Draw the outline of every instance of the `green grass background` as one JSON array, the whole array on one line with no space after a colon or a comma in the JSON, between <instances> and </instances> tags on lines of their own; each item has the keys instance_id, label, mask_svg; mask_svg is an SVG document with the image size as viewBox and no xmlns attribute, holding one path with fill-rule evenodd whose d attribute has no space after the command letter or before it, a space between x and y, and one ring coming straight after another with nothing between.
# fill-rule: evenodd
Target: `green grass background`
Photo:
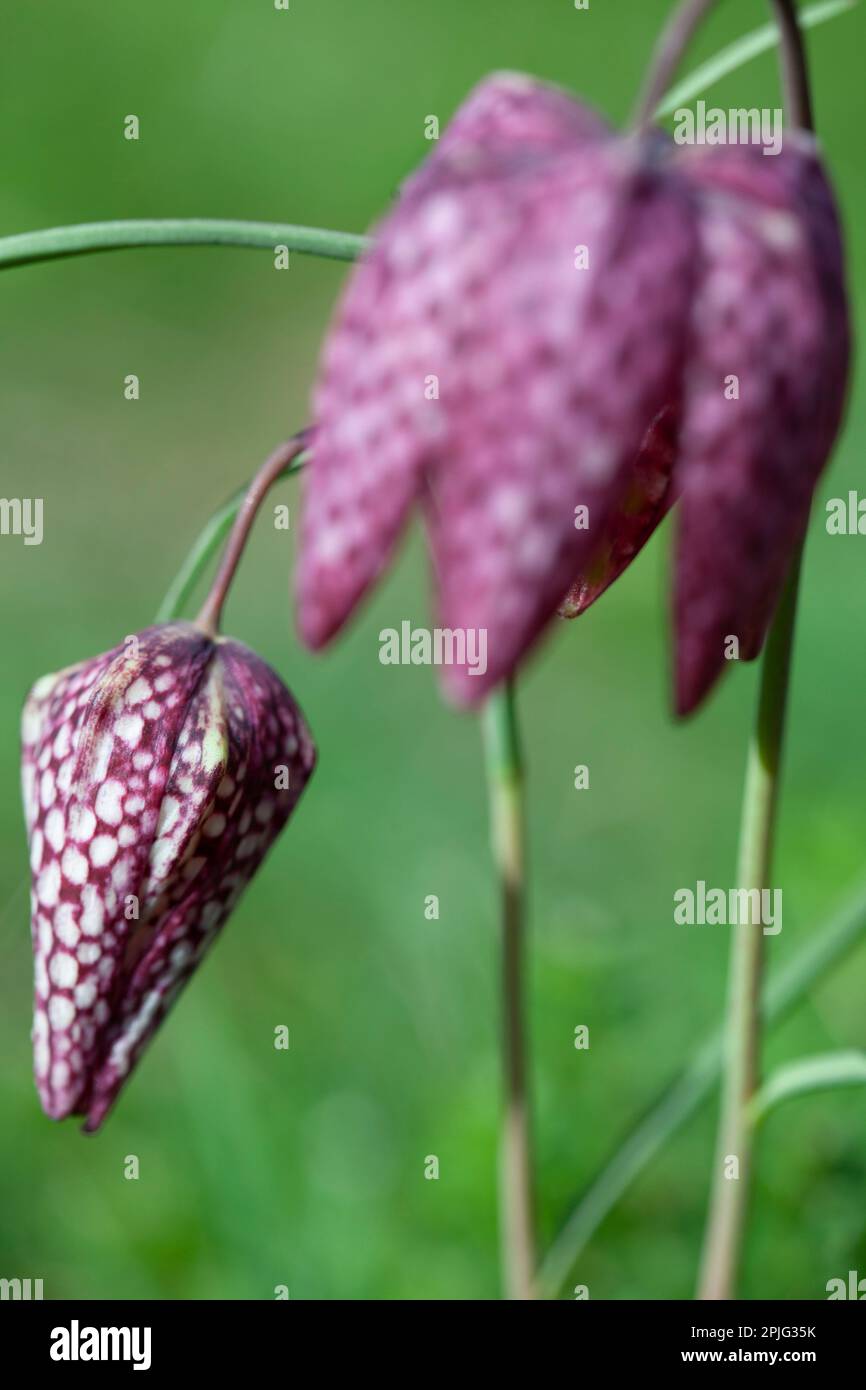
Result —
<instances>
[{"instance_id":1,"label":"green grass background","mask_svg":"<svg viewBox=\"0 0 866 1390\"><path fill-rule=\"evenodd\" d=\"M30 960L25 848L18 793L18 718L25 691L39 675L105 649L149 621L199 527L275 443L306 420L317 352L346 267L298 257L279 275L267 253L206 249L126 252L7 271L0 276L1 495L45 498L45 544L0 538L0 778L0 1276L44 1277L47 1298L269 1298L281 1283L297 1298L478 1299L498 1296L494 1182L498 1096L496 890L491 882L478 722L443 705L430 670L382 668L377 659L380 627L427 620L429 577L418 531L344 640L315 658L297 644L289 598L293 538L260 524L229 605L228 628L277 667L305 708L322 751L319 771L296 816L98 1138L43 1118L29 1076ZM364 230L429 147L422 136L428 113L444 121L485 72L517 67L569 86L618 121L626 118L668 0L594 0L585 14L558 0L296 0L281 14L266 0L47 1L4 14L0 232L124 216L239 216ZM737 668L697 720L675 728L668 707L668 526L588 617L558 630L525 672L520 696L531 780L532 1024L542 1231L546 1241L629 1124L719 1015L728 931L673 926L672 893L678 885L731 883L742 769L757 672ZM774 964L786 962L862 872L866 858L866 538L826 536L822 500L862 485L866 397L858 370L847 427L812 526L797 648L777 880L784 887L785 929L769 946ZM866 1093L852 1091L791 1103L763 1131L742 1294L821 1299L827 1279L866 1266ZM707 1191L715 1107L708 1106L644 1173L594 1239L575 1272L594 1298L691 1297ZM810 35L818 122L844 205L857 313L864 274L862 11L841 17ZM858 951L771 1037L768 1060L865 1043L866 952ZM775 63L767 55L712 90L718 104L778 104ZM757 0L726 0L694 48L695 61L767 17ZM591 790L573 790L574 764L590 765ZM123 377L140 375L141 401L124 401ZM274 1026L290 1026L291 1051L273 1051ZM141 118L139 143L121 138L127 113ZM590 1052L573 1049L576 1024L590 1025ZM441 920L425 921L424 896L440 895ZM424 1181L426 1155L439 1156L440 1181ZM128 1154L140 1157L140 1181L122 1176ZM279 492L297 515L297 484Z\"/></svg>"}]
</instances>

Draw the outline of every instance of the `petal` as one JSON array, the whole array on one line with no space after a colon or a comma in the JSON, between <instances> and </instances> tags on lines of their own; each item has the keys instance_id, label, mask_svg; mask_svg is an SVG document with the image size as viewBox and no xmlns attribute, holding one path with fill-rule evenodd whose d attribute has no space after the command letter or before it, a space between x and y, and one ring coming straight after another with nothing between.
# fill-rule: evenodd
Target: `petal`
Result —
<instances>
[{"instance_id":1,"label":"petal","mask_svg":"<svg viewBox=\"0 0 866 1390\"><path fill-rule=\"evenodd\" d=\"M100 1033L108 1019L130 929L123 910L125 894L137 893L147 862L172 749L184 712L184 691L194 688L209 658L211 643L190 627L181 625L149 630L112 651L35 685L25 710L24 764L39 776L39 798L32 818L28 813L33 877L33 934L36 974L34 1033L37 1084L45 1111L56 1119L72 1112L79 1103L98 1052ZM170 667L174 678L171 689L159 690L160 675ZM28 722L37 737L28 742Z\"/></svg>"},{"instance_id":2,"label":"petal","mask_svg":"<svg viewBox=\"0 0 866 1390\"><path fill-rule=\"evenodd\" d=\"M158 894L141 918L133 952L127 952L117 1006L100 1041L100 1058L85 1099L88 1132L98 1128L162 1020L210 946L295 806L314 768L316 751L301 712L277 674L241 644L220 639L215 658L189 710L168 777L163 822L164 851L151 856L151 881L160 878Z\"/></svg>"},{"instance_id":3,"label":"petal","mask_svg":"<svg viewBox=\"0 0 866 1390\"><path fill-rule=\"evenodd\" d=\"M848 373L849 343L841 236L833 196L812 140L788 133L782 154L770 159L754 147L723 147L684 159L682 165L701 193L702 282L695 301L677 484L682 493L676 559L677 707L683 715L696 707L722 672L731 637L738 638L740 656L749 660L759 652L796 548L806 528L814 489L841 422Z\"/></svg>"},{"instance_id":4,"label":"petal","mask_svg":"<svg viewBox=\"0 0 866 1390\"><path fill-rule=\"evenodd\" d=\"M424 472L446 447L447 413L437 393L456 337L454 322L494 268L497 242L495 220L524 174L605 130L600 120L561 92L526 78L508 74L492 77L471 94L429 159L407 183L400 201L377 231L373 248L354 270L328 338L315 395L316 444L304 485L305 500L298 577L299 624L304 641L317 648L333 636L390 559L409 508L422 486ZM505 206L509 226L516 222Z\"/></svg>"},{"instance_id":5,"label":"petal","mask_svg":"<svg viewBox=\"0 0 866 1390\"><path fill-rule=\"evenodd\" d=\"M500 172L504 164L509 169L524 167L527 157L559 152L573 152L580 143L599 141L613 136L610 127L597 113L564 90L519 72L500 72L492 74L479 83L462 104L440 139L432 156L423 167L421 177L426 177L429 170L448 162L454 175L469 171L475 176L482 161L486 160Z\"/></svg>"},{"instance_id":6,"label":"petal","mask_svg":"<svg viewBox=\"0 0 866 1390\"><path fill-rule=\"evenodd\" d=\"M601 542L582 573L573 584L559 610L560 616L571 619L586 611L624 571L644 546L673 503L672 473L676 454L679 414L678 407L666 407L656 418L646 435L638 455L631 469L627 489L621 503L609 520Z\"/></svg>"},{"instance_id":7,"label":"petal","mask_svg":"<svg viewBox=\"0 0 866 1390\"><path fill-rule=\"evenodd\" d=\"M570 584L596 550L625 494L647 426L675 395L681 370L694 252L691 204L677 181L661 176L638 142L620 142L562 159L488 203L485 239L491 268L453 316L447 374L441 386L448 417L448 451L430 478L427 506L443 627L486 635L487 668L456 665L442 671L446 689L459 703L474 704L511 672L555 612ZM588 508L589 526L577 530L575 508ZM588 247L588 268L577 268L576 249Z\"/></svg>"}]
</instances>

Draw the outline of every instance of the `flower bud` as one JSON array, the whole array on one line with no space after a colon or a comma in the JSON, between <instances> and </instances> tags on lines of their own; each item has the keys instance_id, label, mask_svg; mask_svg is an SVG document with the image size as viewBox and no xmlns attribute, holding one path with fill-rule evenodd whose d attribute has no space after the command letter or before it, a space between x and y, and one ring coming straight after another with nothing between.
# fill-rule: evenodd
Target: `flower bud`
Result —
<instances>
[{"instance_id":1,"label":"flower bud","mask_svg":"<svg viewBox=\"0 0 866 1390\"><path fill-rule=\"evenodd\" d=\"M149 628L106 653L36 682L23 714L23 791L33 879L32 930L35 959L34 1061L38 1091L46 1113L57 1120L74 1113L86 1116L85 1131L97 1129L168 1009L206 951L288 817L313 771L316 752L302 714L278 676L254 653L230 639L212 639L192 625L180 623Z\"/></svg>"}]
</instances>

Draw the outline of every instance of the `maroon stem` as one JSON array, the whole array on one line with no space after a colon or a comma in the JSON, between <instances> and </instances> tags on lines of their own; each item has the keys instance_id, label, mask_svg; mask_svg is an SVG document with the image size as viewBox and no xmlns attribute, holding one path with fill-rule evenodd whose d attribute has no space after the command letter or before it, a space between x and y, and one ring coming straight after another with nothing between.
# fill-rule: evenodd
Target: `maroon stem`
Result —
<instances>
[{"instance_id":1,"label":"maroon stem","mask_svg":"<svg viewBox=\"0 0 866 1390\"><path fill-rule=\"evenodd\" d=\"M214 581L196 621L197 626L213 638L218 632L222 610L257 513L268 491L275 482L308 446L312 435L311 428L306 428L277 448L267 459L255 475L232 528Z\"/></svg>"},{"instance_id":2,"label":"maroon stem","mask_svg":"<svg viewBox=\"0 0 866 1390\"><path fill-rule=\"evenodd\" d=\"M654 52L634 115L633 125L639 129L649 124L652 120L656 109L665 94L696 31L718 0L687 0L675 11L663 30Z\"/></svg>"},{"instance_id":3,"label":"maroon stem","mask_svg":"<svg viewBox=\"0 0 866 1390\"><path fill-rule=\"evenodd\" d=\"M700 25L719 0L686 0L675 11L663 32L654 55L635 114L634 124L638 129L649 124L658 105L664 96L688 46ZM769 0L780 30L780 62L785 103L789 122L805 130L814 128L806 58L794 0Z\"/></svg>"}]
</instances>

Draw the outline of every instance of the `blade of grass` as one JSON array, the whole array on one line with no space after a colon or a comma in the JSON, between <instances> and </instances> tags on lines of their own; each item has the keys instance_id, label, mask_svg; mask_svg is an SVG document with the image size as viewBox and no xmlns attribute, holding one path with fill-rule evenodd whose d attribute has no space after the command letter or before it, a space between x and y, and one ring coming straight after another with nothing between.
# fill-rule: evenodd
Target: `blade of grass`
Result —
<instances>
[{"instance_id":1,"label":"blade of grass","mask_svg":"<svg viewBox=\"0 0 866 1390\"><path fill-rule=\"evenodd\" d=\"M749 1110L749 1117L753 1125L762 1122L770 1111L785 1101L819 1091L866 1084L866 1053L849 1050L802 1058L778 1068L755 1096Z\"/></svg>"},{"instance_id":2,"label":"blade of grass","mask_svg":"<svg viewBox=\"0 0 866 1390\"><path fill-rule=\"evenodd\" d=\"M709 1097L720 1077L722 1058L722 1030L717 1030L697 1051L689 1064L640 1118L617 1151L586 1190L552 1244L541 1266L539 1288L541 1296L555 1299L583 1250L619 1199L655 1155ZM766 1025L778 1024L860 941L866 932L866 881L823 929L819 929L788 965L774 974L764 996L763 1015Z\"/></svg>"},{"instance_id":3,"label":"blade of grass","mask_svg":"<svg viewBox=\"0 0 866 1390\"><path fill-rule=\"evenodd\" d=\"M773 48L778 43L779 35L778 27L772 21L734 41L698 67L680 82L669 89L663 100L655 109L655 119L670 115L678 108L699 97L709 88L741 66ZM799 11L798 19L801 29L810 29L854 7L858 0L823 0Z\"/></svg>"}]
</instances>

